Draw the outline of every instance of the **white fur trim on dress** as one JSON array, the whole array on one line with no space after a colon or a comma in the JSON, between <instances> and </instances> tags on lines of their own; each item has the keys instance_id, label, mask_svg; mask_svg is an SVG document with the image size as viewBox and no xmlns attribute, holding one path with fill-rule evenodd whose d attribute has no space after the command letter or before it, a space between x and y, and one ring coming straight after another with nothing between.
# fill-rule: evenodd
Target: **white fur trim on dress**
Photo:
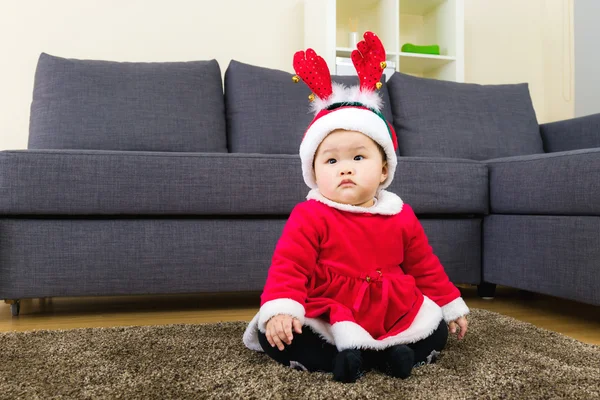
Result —
<instances>
[{"instance_id":1,"label":"white fur trim on dress","mask_svg":"<svg viewBox=\"0 0 600 400\"><path fill-rule=\"evenodd\" d=\"M357 324L349 321L339 322L331 326L331 330L334 338L336 347L340 351L351 348L370 349L375 349L379 350L399 344L403 344L414 343L431 335L437 328L442 318L442 313L440 307L424 295L424 301L418 313L410 327L397 335L380 340L375 339L363 328Z\"/></svg>"},{"instance_id":2,"label":"white fur trim on dress","mask_svg":"<svg viewBox=\"0 0 600 400\"><path fill-rule=\"evenodd\" d=\"M258 337L258 321L260 313L257 313L248 325L243 335L243 342L246 347L251 350L262 352L263 350L259 342Z\"/></svg>"},{"instance_id":3,"label":"white fur trim on dress","mask_svg":"<svg viewBox=\"0 0 600 400\"><path fill-rule=\"evenodd\" d=\"M243 335L243 342L247 348L256 351L263 351L258 340L258 331L264 333L266 324L270 318L278 314L285 314L290 315L298 319L304 325L304 321L305 309L301 304L294 300L286 298L268 301L264 304L248 325Z\"/></svg>"},{"instance_id":4,"label":"white fur trim on dress","mask_svg":"<svg viewBox=\"0 0 600 400\"><path fill-rule=\"evenodd\" d=\"M383 148L386 154L388 170L388 175L385 181L380 185L380 189L385 189L390 185L394 177L397 164L397 158L392 139L388 130L387 123L376 114L370 110L351 107L353 108L341 108L319 118L309 127L301 144L299 152L301 156L303 177L306 184L312 189L318 188L315 180L313 162L316 151L320 144L328 134L335 130L340 129L350 130L360 132L371 138Z\"/></svg>"},{"instance_id":5,"label":"white fur trim on dress","mask_svg":"<svg viewBox=\"0 0 600 400\"><path fill-rule=\"evenodd\" d=\"M336 346L339 351L350 348L373 349L383 349L398 344L414 343L431 335L442 320L442 311L440 307L424 295L424 301L410 327L397 335L381 340L376 340L363 328L354 322L346 321L336 323L332 325L320 319L306 318L303 325L307 326L322 337L325 341ZM243 340L247 348L258 351L263 351L258 341L258 313L249 324L244 334Z\"/></svg>"},{"instance_id":6,"label":"white fur trim on dress","mask_svg":"<svg viewBox=\"0 0 600 400\"><path fill-rule=\"evenodd\" d=\"M404 204L401 198L394 193L384 190L379 191L376 203L371 207L363 207L335 202L322 195L318 189L311 189L306 198L308 200L313 199L329 206L344 211L359 213L366 213L386 215L395 215L401 212Z\"/></svg>"},{"instance_id":7,"label":"white fur trim on dress","mask_svg":"<svg viewBox=\"0 0 600 400\"><path fill-rule=\"evenodd\" d=\"M442 307L442 311L444 320L448 323L468 314L470 310L462 298L460 297Z\"/></svg>"},{"instance_id":8,"label":"white fur trim on dress","mask_svg":"<svg viewBox=\"0 0 600 400\"><path fill-rule=\"evenodd\" d=\"M317 96L310 106L312 111L315 115L320 111L335 103L359 102L370 108L380 111L383 106L383 102L377 91L361 90L359 86L346 87L345 85L333 82L332 85L332 94L326 99L320 99Z\"/></svg>"},{"instance_id":9,"label":"white fur trim on dress","mask_svg":"<svg viewBox=\"0 0 600 400\"><path fill-rule=\"evenodd\" d=\"M282 298L269 301L263 304L259 311L258 326L259 330L264 333L266 324L271 317L280 314L285 314L297 318L302 323L304 323L305 310L302 304L294 300L287 298Z\"/></svg>"},{"instance_id":10,"label":"white fur trim on dress","mask_svg":"<svg viewBox=\"0 0 600 400\"><path fill-rule=\"evenodd\" d=\"M243 343L248 349L261 352L264 352L258 340L259 324L260 312L258 312L250 322L247 327L243 335ZM320 319L305 318L302 329L306 329L306 326L310 327L312 331L318 334L327 342L334 345L334 339L330 332L331 325Z\"/></svg>"}]
</instances>

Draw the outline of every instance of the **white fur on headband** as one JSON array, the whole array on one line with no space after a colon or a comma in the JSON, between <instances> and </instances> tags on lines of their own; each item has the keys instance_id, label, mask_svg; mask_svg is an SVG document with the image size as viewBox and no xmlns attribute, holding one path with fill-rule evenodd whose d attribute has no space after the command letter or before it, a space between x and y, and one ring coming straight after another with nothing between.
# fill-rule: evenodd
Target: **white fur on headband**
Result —
<instances>
[{"instance_id":1,"label":"white fur on headband","mask_svg":"<svg viewBox=\"0 0 600 400\"><path fill-rule=\"evenodd\" d=\"M359 86L347 87L338 83L332 82L332 94L325 100L315 97L315 100L311 104L311 111L316 114L320 111L335 103L359 102L367 107L380 111L383 105L382 99L381 98L376 91L365 90L361 90Z\"/></svg>"}]
</instances>

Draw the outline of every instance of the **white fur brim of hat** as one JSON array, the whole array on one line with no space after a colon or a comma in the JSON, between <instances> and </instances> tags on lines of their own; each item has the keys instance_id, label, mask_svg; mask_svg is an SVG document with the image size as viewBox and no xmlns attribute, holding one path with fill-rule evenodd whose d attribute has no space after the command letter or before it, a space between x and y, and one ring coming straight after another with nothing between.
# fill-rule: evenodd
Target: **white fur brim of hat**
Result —
<instances>
[{"instance_id":1,"label":"white fur brim of hat","mask_svg":"<svg viewBox=\"0 0 600 400\"><path fill-rule=\"evenodd\" d=\"M312 189L317 189L313 167L313 162L316 151L320 144L330 132L340 129L361 132L379 144L384 150L386 155L388 168L388 175L385 181L380 185L380 189L386 189L392 182L397 164L397 158L392 140L385 121L373 112L367 109L351 107L337 109L315 120L306 132L299 151L301 157L303 177L306 184Z\"/></svg>"}]
</instances>

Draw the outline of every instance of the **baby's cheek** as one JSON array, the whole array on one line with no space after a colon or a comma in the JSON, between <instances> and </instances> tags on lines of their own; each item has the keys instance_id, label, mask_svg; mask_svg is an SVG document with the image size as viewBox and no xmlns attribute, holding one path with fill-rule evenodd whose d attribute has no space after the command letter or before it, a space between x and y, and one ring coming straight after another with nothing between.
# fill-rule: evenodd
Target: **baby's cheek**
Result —
<instances>
[{"instance_id":1,"label":"baby's cheek","mask_svg":"<svg viewBox=\"0 0 600 400\"><path fill-rule=\"evenodd\" d=\"M327 188L330 184L332 179L331 176L324 171L323 171L317 175L317 182L321 187L323 186L327 186Z\"/></svg>"},{"instance_id":2,"label":"baby's cheek","mask_svg":"<svg viewBox=\"0 0 600 400\"><path fill-rule=\"evenodd\" d=\"M322 192L326 192L330 190L334 178L333 177L330 171L327 171L327 169L319 169L316 173L316 181L319 188Z\"/></svg>"}]
</instances>

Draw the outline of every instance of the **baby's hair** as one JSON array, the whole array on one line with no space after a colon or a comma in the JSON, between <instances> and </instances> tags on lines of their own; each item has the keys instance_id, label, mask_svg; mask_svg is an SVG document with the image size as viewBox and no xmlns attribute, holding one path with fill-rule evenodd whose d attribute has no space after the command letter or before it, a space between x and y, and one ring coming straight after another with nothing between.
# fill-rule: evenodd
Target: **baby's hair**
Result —
<instances>
[{"instance_id":1,"label":"baby's hair","mask_svg":"<svg viewBox=\"0 0 600 400\"><path fill-rule=\"evenodd\" d=\"M376 144L379 150L383 160L383 162L387 162L387 157L385 151L382 146L378 143L376 141Z\"/></svg>"}]
</instances>

